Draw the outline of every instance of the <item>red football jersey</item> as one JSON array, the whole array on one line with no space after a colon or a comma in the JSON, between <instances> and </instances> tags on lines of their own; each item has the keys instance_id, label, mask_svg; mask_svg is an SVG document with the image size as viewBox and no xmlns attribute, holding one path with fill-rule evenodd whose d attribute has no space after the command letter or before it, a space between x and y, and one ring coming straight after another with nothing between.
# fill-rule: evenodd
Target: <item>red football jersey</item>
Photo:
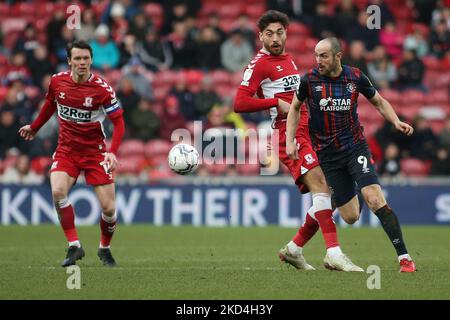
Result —
<instances>
[{"instance_id":1,"label":"red football jersey","mask_svg":"<svg viewBox=\"0 0 450 320\"><path fill-rule=\"evenodd\" d=\"M268 99L273 98L279 98L291 104L294 95L300 83L300 75L297 67L289 54L273 55L263 48L258 52L245 71L243 77L239 90L244 91L252 96L256 94L260 98ZM298 125L307 130L308 122L308 116L306 108L302 104L301 113L301 123ZM271 118L277 121L284 121L286 117L279 113L277 107L272 107L270 111Z\"/></svg>"},{"instance_id":2,"label":"red football jersey","mask_svg":"<svg viewBox=\"0 0 450 320\"><path fill-rule=\"evenodd\" d=\"M57 151L68 152L74 152L86 154L102 152L106 152L105 140L105 136L102 123L106 116L118 112L123 113L114 91L102 78L92 74L86 83L75 83L71 76L71 71L57 73L52 77L46 97L49 103L56 106L59 124L59 134Z\"/></svg>"}]
</instances>

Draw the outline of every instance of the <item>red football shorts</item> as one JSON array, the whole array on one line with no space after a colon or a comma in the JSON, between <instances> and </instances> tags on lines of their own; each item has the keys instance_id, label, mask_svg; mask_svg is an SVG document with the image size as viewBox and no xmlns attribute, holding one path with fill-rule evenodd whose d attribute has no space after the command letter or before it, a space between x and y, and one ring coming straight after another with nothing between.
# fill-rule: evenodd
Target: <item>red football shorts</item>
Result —
<instances>
[{"instance_id":1,"label":"red football shorts","mask_svg":"<svg viewBox=\"0 0 450 320\"><path fill-rule=\"evenodd\" d=\"M302 183L300 177L315 167L320 165L316 154L312 147L311 142L305 136L300 127L296 133L296 140L300 145L300 149L298 150L299 160L291 160L286 153L286 121L280 121L276 123L275 128L279 130L279 159L289 170L293 178L301 193L306 193L310 190Z\"/></svg>"},{"instance_id":2,"label":"red football shorts","mask_svg":"<svg viewBox=\"0 0 450 320\"><path fill-rule=\"evenodd\" d=\"M73 154L57 151L53 156L53 161L50 172L56 172L60 171L65 172L70 176L77 179L81 172L84 171L86 183L93 186L114 183L113 173L106 173L106 167L100 164L104 160L104 156L102 153L86 155Z\"/></svg>"}]
</instances>

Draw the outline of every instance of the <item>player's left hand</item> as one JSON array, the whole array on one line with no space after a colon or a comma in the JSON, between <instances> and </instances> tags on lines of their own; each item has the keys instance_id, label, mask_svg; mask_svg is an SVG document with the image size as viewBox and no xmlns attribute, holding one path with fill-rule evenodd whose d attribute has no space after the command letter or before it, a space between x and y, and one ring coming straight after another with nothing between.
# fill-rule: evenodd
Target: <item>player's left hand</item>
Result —
<instances>
[{"instance_id":1,"label":"player's left hand","mask_svg":"<svg viewBox=\"0 0 450 320\"><path fill-rule=\"evenodd\" d=\"M413 134L414 130L410 125L406 123L401 121L398 121L394 123L395 130L396 129L400 131L408 136L410 136Z\"/></svg>"},{"instance_id":2,"label":"player's left hand","mask_svg":"<svg viewBox=\"0 0 450 320\"><path fill-rule=\"evenodd\" d=\"M118 161L114 153L113 153L108 152L104 153L104 159L100 164L104 166L106 166L107 173L111 173L117 168L118 162Z\"/></svg>"}]
</instances>

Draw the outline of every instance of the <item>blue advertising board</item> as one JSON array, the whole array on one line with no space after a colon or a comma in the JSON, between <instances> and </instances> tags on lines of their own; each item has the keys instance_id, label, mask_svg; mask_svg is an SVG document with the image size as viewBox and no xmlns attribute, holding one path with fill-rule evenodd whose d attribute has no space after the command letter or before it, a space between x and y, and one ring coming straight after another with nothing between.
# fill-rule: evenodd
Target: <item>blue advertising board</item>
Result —
<instances>
[{"instance_id":1,"label":"blue advertising board","mask_svg":"<svg viewBox=\"0 0 450 320\"><path fill-rule=\"evenodd\" d=\"M270 224L291 227L300 226L311 203L310 194L300 195L297 188L290 184L225 184L142 185L134 186L117 186L116 205L120 224L146 223L157 225L175 225L190 224L196 226L224 227L229 226L265 226ZM446 185L390 185L383 187L389 204L396 212L402 224L450 224L450 188ZM30 187L9 185L0 185L0 220L2 225L18 224L23 225L38 225L44 223L59 223L54 209L49 186L43 185ZM92 188L83 184L74 186L68 197L75 207L77 225L91 225L97 223L100 215L100 207ZM357 227L363 225L378 226L378 219L365 207L360 220L353 226ZM335 220L338 225L346 225L336 211Z\"/></svg>"}]
</instances>

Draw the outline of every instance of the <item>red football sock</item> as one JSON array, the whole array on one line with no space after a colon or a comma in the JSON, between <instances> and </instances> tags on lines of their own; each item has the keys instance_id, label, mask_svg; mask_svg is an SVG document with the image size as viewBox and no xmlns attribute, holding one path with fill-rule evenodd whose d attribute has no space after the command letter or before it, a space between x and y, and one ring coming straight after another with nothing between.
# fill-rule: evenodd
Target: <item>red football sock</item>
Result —
<instances>
[{"instance_id":1,"label":"red football sock","mask_svg":"<svg viewBox=\"0 0 450 320\"><path fill-rule=\"evenodd\" d=\"M314 235L317 231L319 227L319 226L318 222L311 217L309 213L306 216L304 224L302 226L292 240L296 244L300 247L303 247Z\"/></svg>"},{"instance_id":2,"label":"red football sock","mask_svg":"<svg viewBox=\"0 0 450 320\"><path fill-rule=\"evenodd\" d=\"M59 213L60 223L62 227L68 242L73 242L78 240L78 236L77 233L75 226L75 219L74 210L71 204L69 203L68 205L63 208L59 208Z\"/></svg>"},{"instance_id":3,"label":"red football sock","mask_svg":"<svg viewBox=\"0 0 450 320\"><path fill-rule=\"evenodd\" d=\"M101 238L100 243L102 247L106 247L110 246L110 243L116 227L116 218L115 216L111 217L105 216L103 213L100 220L101 236Z\"/></svg>"},{"instance_id":4,"label":"red football sock","mask_svg":"<svg viewBox=\"0 0 450 320\"><path fill-rule=\"evenodd\" d=\"M333 247L339 246L336 228L334 221L332 217L332 210L328 209L320 211L315 213L315 217L317 220L322 232L326 245L327 249Z\"/></svg>"}]
</instances>

